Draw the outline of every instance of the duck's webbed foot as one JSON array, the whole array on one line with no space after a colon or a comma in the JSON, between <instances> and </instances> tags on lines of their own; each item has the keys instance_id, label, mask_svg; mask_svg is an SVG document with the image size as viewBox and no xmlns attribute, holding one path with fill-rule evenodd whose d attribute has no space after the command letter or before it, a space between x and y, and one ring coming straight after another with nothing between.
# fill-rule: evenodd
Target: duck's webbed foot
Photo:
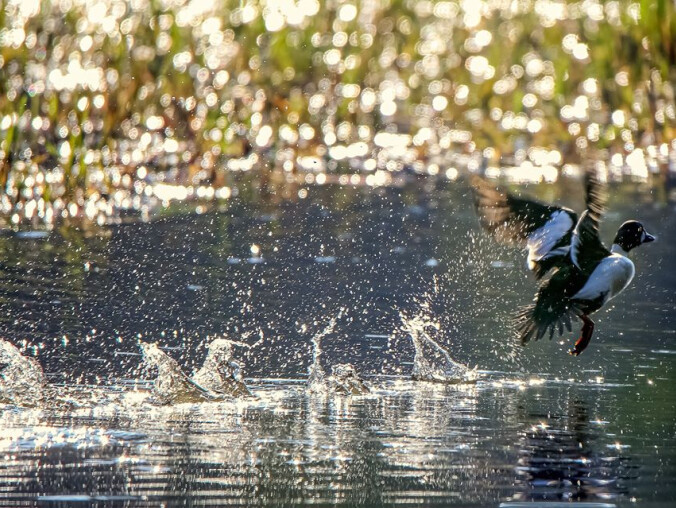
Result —
<instances>
[{"instance_id":1,"label":"duck's webbed foot","mask_svg":"<svg viewBox=\"0 0 676 508\"><path fill-rule=\"evenodd\" d=\"M583 314L579 316L583 322L583 326L581 331L581 335L575 343L573 348L569 350L569 354L576 356L580 355L584 351L588 345L592 337L594 329L594 323L588 316Z\"/></svg>"}]
</instances>

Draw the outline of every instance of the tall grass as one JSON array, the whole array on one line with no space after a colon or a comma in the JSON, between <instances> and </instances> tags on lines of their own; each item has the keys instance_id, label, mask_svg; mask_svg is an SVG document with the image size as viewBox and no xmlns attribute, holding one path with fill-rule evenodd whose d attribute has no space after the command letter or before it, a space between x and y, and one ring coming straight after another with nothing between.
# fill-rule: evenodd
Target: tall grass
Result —
<instances>
[{"instance_id":1,"label":"tall grass","mask_svg":"<svg viewBox=\"0 0 676 508\"><path fill-rule=\"evenodd\" d=\"M227 161L253 155L270 166L298 170L296 156L311 155L326 159L330 146L364 141L370 149L366 157L378 157L373 137L378 130L412 134L414 155L422 164L444 151L470 152L489 149L493 157L511 156L534 145L559 150L566 161L573 161L595 148L625 155L641 147L672 143L675 134L676 18L672 0L558 2L547 0L506 2L499 0L434 2L409 0L313 1L288 2L223 0L210 3L182 0L125 1L59 0L32 3L3 0L0 12L0 183L12 203L36 198L81 203L90 196L110 193L128 174L133 182L142 166L151 175L188 183L223 182L237 166ZM383 160L378 159L378 168L387 169ZM450 135L460 129L465 136Z\"/></svg>"}]
</instances>

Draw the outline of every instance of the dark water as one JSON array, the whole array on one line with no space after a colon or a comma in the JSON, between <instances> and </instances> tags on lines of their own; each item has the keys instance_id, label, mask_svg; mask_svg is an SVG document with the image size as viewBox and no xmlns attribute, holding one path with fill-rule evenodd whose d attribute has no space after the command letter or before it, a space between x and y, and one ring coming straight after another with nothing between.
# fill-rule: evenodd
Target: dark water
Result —
<instances>
[{"instance_id":1,"label":"dark water","mask_svg":"<svg viewBox=\"0 0 676 508\"><path fill-rule=\"evenodd\" d=\"M596 337L579 359L565 354L576 336L515 348L508 320L517 307L529 301L535 288L520 253L494 245L479 232L464 184L426 180L400 188L361 189L330 186L310 188L306 199L247 196L205 213L179 213L145 223L135 221L102 229L64 227L45 236L7 233L0 237L0 335L37 357L59 392L80 402L77 408L2 406L0 442L0 499L3 505L63 504L136 505L179 504L453 504L463 506L490 506L519 501L577 501L644 506L671 506L676 499L676 315L675 311L676 259L673 255L676 216L671 205L656 206L650 197L631 188L617 189L604 225L605 239L626 218L640 218L660 240L632 254L638 273L630 288L598 315ZM245 401L157 407L136 396L135 387L150 375L141 368L137 340L157 342L189 372L201 364L209 337L224 334L257 346L238 353L255 397ZM422 312L441 323L442 336L454 359L484 372L477 384L448 386L409 382L414 350L402 327L400 313ZM312 359L312 338L337 317L336 328L321 342L327 364L351 361L373 386L371 395L351 397L307 395L302 383ZM529 193L582 208L577 182L563 182L555 186L532 187Z\"/></svg>"}]
</instances>

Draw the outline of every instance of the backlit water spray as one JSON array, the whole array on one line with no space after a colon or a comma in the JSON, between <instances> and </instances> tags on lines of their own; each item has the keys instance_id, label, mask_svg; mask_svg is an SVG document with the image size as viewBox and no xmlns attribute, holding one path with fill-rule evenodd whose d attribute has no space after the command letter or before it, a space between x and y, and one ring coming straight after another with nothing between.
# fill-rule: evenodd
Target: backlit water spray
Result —
<instances>
[{"instance_id":1,"label":"backlit water spray","mask_svg":"<svg viewBox=\"0 0 676 508\"><path fill-rule=\"evenodd\" d=\"M461 363L453 360L449 351L443 345L444 328L439 320L435 318L430 303L433 297L439 294L439 286L435 278L432 293L425 293L421 298L416 299L417 310L413 315L401 310L399 314L402 330L411 338L415 351L412 374L413 380L447 383L475 382L477 378L477 369L472 369Z\"/></svg>"},{"instance_id":2,"label":"backlit water spray","mask_svg":"<svg viewBox=\"0 0 676 508\"><path fill-rule=\"evenodd\" d=\"M310 393L321 393L325 394L332 393L348 395L357 395L369 393L370 389L366 382L361 378L352 364L346 363L336 364L331 366L331 375L327 375L321 360L323 352L321 348L321 341L327 336L334 332L337 323L344 313L344 309L341 309L337 316L331 318L326 326L319 332L313 336L312 341L313 346L312 363L309 368L307 387Z\"/></svg>"}]
</instances>

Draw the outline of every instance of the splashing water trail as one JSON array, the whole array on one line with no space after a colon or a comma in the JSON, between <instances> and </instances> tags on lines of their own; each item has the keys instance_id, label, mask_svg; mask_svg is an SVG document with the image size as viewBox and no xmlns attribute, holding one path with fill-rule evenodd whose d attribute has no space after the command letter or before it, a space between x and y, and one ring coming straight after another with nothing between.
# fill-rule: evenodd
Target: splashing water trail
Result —
<instances>
[{"instance_id":1,"label":"splashing water trail","mask_svg":"<svg viewBox=\"0 0 676 508\"><path fill-rule=\"evenodd\" d=\"M321 349L321 343L322 339L334 331L337 321L337 317L332 317L324 328L318 333L313 336L312 341L313 346L312 363L308 370L308 380L307 387L310 392L326 392L328 388L327 381L327 376L321 363L322 350Z\"/></svg>"},{"instance_id":2,"label":"splashing water trail","mask_svg":"<svg viewBox=\"0 0 676 508\"><path fill-rule=\"evenodd\" d=\"M233 359L233 347L251 348L249 344L230 340L225 338L216 338L208 344L208 353L203 365L194 375L192 379L196 384L218 395L235 397L248 396L252 395L242 379L240 364Z\"/></svg>"},{"instance_id":3,"label":"splashing water trail","mask_svg":"<svg viewBox=\"0 0 676 508\"><path fill-rule=\"evenodd\" d=\"M370 393L370 389L366 383L361 379L353 365L348 363L338 364L331 367L331 375L327 376L326 372L321 362L323 352L321 348L321 341L327 336L334 332L337 322L344 314L344 309L341 309L337 316L331 318L326 326L312 338L313 350L312 363L309 367L307 389L313 393L331 393L351 395Z\"/></svg>"},{"instance_id":4,"label":"splashing water trail","mask_svg":"<svg viewBox=\"0 0 676 508\"><path fill-rule=\"evenodd\" d=\"M157 403L163 405L183 403L191 403L218 400L218 395L207 390L186 376L177 362L166 354L155 344L140 342L144 363L147 368L157 369L157 376L153 382L152 394Z\"/></svg>"},{"instance_id":5,"label":"splashing water trail","mask_svg":"<svg viewBox=\"0 0 676 508\"><path fill-rule=\"evenodd\" d=\"M332 373L328 380L328 383L331 391L338 394L351 395L358 395L367 394L371 392L369 387L359 375L353 365L348 363L337 364L332 367Z\"/></svg>"},{"instance_id":6,"label":"splashing water trail","mask_svg":"<svg viewBox=\"0 0 676 508\"><path fill-rule=\"evenodd\" d=\"M47 399L51 391L41 366L35 359L23 356L17 347L4 339L0 339L0 364L4 365L0 373L0 402L6 402L21 406L37 406Z\"/></svg>"},{"instance_id":7,"label":"splashing water trail","mask_svg":"<svg viewBox=\"0 0 676 508\"><path fill-rule=\"evenodd\" d=\"M477 378L477 369L471 369L461 363L454 361L446 348L433 337L441 333L441 325L423 312L412 317L409 317L400 312L400 317L404 331L408 333L413 343L415 350L414 364L412 374L413 379L417 380L447 383L475 382Z\"/></svg>"}]
</instances>

